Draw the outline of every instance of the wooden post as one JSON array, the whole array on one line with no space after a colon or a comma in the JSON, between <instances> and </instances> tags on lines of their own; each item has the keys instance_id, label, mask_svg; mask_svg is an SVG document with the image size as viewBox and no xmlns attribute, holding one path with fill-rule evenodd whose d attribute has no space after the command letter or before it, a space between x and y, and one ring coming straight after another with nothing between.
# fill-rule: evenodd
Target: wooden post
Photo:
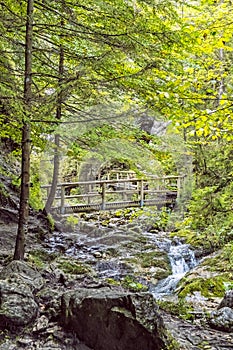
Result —
<instances>
[{"instance_id":1,"label":"wooden post","mask_svg":"<svg viewBox=\"0 0 233 350\"><path fill-rule=\"evenodd\" d=\"M124 182L124 187L123 191L122 196L123 201L127 200L126 189L127 189L126 184L126 182Z\"/></svg>"},{"instance_id":2,"label":"wooden post","mask_svg":"<svg viewBox=\"0 0 233 350\"><path fill-rule=\"evenodd\" d=\"M101 195L102 199L101 208L103 210L105 210L106 192L106 183L102 183L101 185L102 187L102 191Z\"/></svg>"},{"instance_id":3,"label":"wooden post","mask_svg":"<svg viewBox=\"0 0 233 350\"><path fill-rule=\"evenodd\" d=\"M140 199L140 207L143 207L144 203L144 184L143 180L140 180L140 193L139 191L140 196L139 201Z\"/></svg>"},{"instance_id":4,"label":"wooden post","mask_svg":"<svg viewBox=\"0 0 233 350\"><path fill-rule=\"evenodd\" d=\"M92 186L90 183L88 186L88 195L91 191L92 193ZM91 198L92 197L88 196L88 204L91 204Z\"/></svg>"},{"instance_id":5,"label":"wooden post","mask_svg":"<svg viewBox=\"0 0 233 350\"><path fill-rule=\"evenodd\" d=\"M177 177L177 199L181 198L180 197L181 191L181 177L179 177L181 176Z\"/></svg>"},{"instance_id":6,"label":"wooden post","mask_svg":"<svg viewBox=\"0 0 233 350\"><path fill-rule=\"evenodd\" d=\"M65 214L65 187L63 186L61 186L61 199L60 212L61 214Z\"/></svg>"}]
</instances>

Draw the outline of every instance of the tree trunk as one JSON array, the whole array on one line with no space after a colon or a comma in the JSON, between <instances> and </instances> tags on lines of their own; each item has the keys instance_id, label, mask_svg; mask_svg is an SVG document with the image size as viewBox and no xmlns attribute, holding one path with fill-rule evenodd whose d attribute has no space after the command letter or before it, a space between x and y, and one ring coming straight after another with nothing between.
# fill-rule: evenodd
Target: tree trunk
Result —
<instances>
[{"instance_id":1,"label":"tree trunk","mask_svg":"<svg viewBox=\"0 0 233 350\"><path fill-rule=\"evenodd\" d=\"M34 0L28 0L27 3L26 38L25 36L25 63L24 86L24 90L25 116L23 124L22 133L22 146L21 169L21 187L20 202L19 215L18 228L14 256L14 260L23 260L25 252L25 240L28 229L29 203L30 175L30 124L29 120L30 116L31 94L32 86L32 50L33 28L33 12Z\"/></svg>"},{"instance_id":2,"label":"tree trunk","mask_svg":"<svg viewBox=\"0 0 233 350\"><path fill-rule=\"evenodd\" d=\"M60 147L60 136L59 134L55 134L55 139L54 143L55 143L54 155L53 166L54 164L53 171L53 175L52 182L49 194L43 211L44 211L45 215L49 214L55 197L58 181L59 177L60 159L59 151ZM60 46L59 59L59 69L58 96L56 112L56 118L59 122L61 120L62 112L62 84L64 69L64 50L61 42ZM62 31L64 26L64 21L62 17L61 22L61 31ZM62 38L62 33L60 37Z\"/></svg>"}]
</instances>

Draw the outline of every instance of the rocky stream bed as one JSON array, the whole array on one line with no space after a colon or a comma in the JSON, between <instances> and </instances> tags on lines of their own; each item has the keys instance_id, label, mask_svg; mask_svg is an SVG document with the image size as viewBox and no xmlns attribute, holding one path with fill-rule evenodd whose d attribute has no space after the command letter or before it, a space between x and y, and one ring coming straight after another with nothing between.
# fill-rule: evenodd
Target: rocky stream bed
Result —
<instances>
[{"instance_id":1,"label":"rocky stream bed","mask_svg":"<svg viewBox=\"0 0 233 350\"><path fill-rule=\"evenodd\" d=\"M41 216L33 214L30 218L26 258L26 262L11 262L16 232L16 213L12 211L1 211L0 225L0 350L91 350L154 350L158 349L177 350L226 350L233 349L233 292L229 292L224 299L220 298L203 297L200 293L194 293L186 298L183 318L177 317L173 311L183 306L174 291L180 279L190 270L205 278L206 270L189 246L175 238L171 239L168 232L148 232L147 228L139 221L125 221L115 217L107 222L101 218L94 220L90 217L82 218L77 222L70 222L66 219L57 221L53 231L48 229ZM170 313L165 305L171 305Z\"/></svg>"}]
</instances>

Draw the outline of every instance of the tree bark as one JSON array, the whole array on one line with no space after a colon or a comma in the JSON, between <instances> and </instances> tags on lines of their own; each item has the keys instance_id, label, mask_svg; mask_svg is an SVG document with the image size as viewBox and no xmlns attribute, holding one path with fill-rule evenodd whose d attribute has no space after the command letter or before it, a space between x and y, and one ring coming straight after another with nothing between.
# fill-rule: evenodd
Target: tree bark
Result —
<instances>
[{"instance_id":1,"label":"tree bark","mask_svg":"<svg viewBox=\"0 0 233 350\"><path fill-rule=\"evenodd\" d=\"M19 215L18 228L16 240L14 256L14 260L23 260L25 252L25 240L28 230L29 204L30 176L30 119L31 94L32 90L32 52L33 30L33 12L34 0L27 0L27 16L26 25L25 48L25 62L24 85L24 105L25 117L23 122L22 135L22 145L21 168L21 187L20 202Z\"/></svg>"}]
</instances>

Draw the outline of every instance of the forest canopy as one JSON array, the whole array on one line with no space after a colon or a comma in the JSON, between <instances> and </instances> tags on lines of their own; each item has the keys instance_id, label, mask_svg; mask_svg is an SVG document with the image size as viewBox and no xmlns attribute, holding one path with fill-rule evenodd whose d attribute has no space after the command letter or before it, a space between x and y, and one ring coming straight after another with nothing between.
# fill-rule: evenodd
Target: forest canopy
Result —
<instances>
[{"instance_id":1,"label":"forest canopy","mask_svg":"<svg viewBox=\"0 0 233 350\"><path fill-rule=\"evenodd\" d=\"M180 171L176 157L188 155L193 159L194 191L186 223L187 228L202 230L211 227L216 231L221 221L226 230L232 229L232 145L233 137L232 114L233 100L232 95L233 5L231 1L173 1L169 0L147 1L125 0L97 1L49 0L27 0L21 1L7 0L0 3L1 12L0 103L0 135L3 145L6 140L11 142L11 150L16 157L28 160L26 167L30 168L32 159L31 180L38 182L39 161L49 149L49 157L55 149L54 161L57 159L57 168L53 176L54 184L58 179L58 175L64 171L58 161L61 156L68 157L70 164L75 161L83 162L95 155L106 159L117 158L129 163L129 167L136 171L139 163L147 171L155 172L158 167L164 174L171 173L175 174ZM144 115L169 124L168 131L171 136L160 139L140 128L137 121ZM172 153L174 136L183 145ZM21 184L28 182L29 171L24 168ZM223 242L229 240L223 232ZM148 165L153 163L154 169L148 169ZM24 204L30 199L28 192ZM119 148L114 154L116 142ZM32 189L31 200L34 194Z\"/></svg>"}]
</instances>

